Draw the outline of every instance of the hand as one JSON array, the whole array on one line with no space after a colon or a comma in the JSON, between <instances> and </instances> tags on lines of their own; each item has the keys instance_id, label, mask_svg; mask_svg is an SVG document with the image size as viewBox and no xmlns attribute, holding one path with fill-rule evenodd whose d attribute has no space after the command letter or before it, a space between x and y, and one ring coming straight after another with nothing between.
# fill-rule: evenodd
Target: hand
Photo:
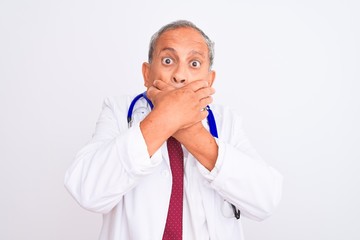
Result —
<instances>
[{"instance_id":1,"label":"hand","mask_svg":"<svg viewBox=\"0 0 360 240\"><path fill-rule=\"evenodd\" d=\"M153 104L155 105L156 101L156 98L162 94L163 94L172 90L173 90L177 89L173 86L161 80L154 80L152 86L149 87L146 94Z\"/></svg>"},{"instance_id":2,"label":"hand","mask_svg":"<svg viewBox=\"0 0 360 240\"><path fill-rule=\"evenodd\" d=\"M162 117L166 118L171 125L177 130L186 128L196 123L200 122L207 117L207 111L200 111L213 101L211 95L215 92L213 88L209 87L207 82L202 80L194 81L185 86L180 88L176 88L160 80L155 80L152 86L148 88L147 94L148 98L154 103L154 111L160 112Z\"/></svg>"}]
</instances>

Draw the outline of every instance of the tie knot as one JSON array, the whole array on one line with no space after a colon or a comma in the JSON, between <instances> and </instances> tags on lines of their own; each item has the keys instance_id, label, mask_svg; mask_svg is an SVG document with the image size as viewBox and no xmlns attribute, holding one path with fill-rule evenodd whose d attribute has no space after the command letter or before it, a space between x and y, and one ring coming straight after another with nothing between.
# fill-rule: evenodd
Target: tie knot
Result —
<instances>
[{"instance_id":1,"label":"tie knot","mask_svg":"<svg viewBox=\"0 0 360 240\"><path fill-rule=\"evenodd\" d=\"M172 137L169 137L167 141L173 143L178 143L178 142L175 138L171 136Z\"/></svg>"},{"instance_id":2,"label":"tie knot","mask_svg":"<svg viewBox=\"0 0 360 240\"><path fill-rule=\"evenodd\" d=\"M173 137L170 137L167 141L167 146L170 157L171 158L173 157L178 159L181 158L182 160L183 156L183 153L181 145L181 143Z\"/></svg>"}]
</instances>

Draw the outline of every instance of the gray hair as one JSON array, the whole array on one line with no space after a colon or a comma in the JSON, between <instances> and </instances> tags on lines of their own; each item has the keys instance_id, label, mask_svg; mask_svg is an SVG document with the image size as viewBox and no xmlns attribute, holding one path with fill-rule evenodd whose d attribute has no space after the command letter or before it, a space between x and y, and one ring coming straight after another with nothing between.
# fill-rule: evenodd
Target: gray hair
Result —
<instances>
[{"instance_id":1,"label":"gray hair","mask_svg":"<svg viewBox=\"0 0 360 240\"><path fill-rule=\"evenodd\" d=\"M214 42L212 42L208 36L199 28L196 25L189 21L185 20L177 20L166 25L159 29L151 38L148 55L148 62L151 63L153 58L153 53L155 49L156 44L159 38L164 32L180 28L191 28L195 30L201 34L203 36L208 48L209 60L209 64L211 70L211 66L212 67L214 59Z\"/></svg>"}]
</instances>

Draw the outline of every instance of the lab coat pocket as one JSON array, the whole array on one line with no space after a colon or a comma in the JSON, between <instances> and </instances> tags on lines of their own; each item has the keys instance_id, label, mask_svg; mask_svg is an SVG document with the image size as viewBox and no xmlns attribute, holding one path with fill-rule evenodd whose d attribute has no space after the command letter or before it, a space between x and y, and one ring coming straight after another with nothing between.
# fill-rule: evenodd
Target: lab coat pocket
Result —
<instances>
[{"instance_id":1,"label":"lab coat pocket","mask_svg":"<svg viewBox=\"0 0 360 240\"><path fill-rule=\"evenodd\" d=\"M234 216L234 214L233 209L230 203L225 200L224 200L221 207L221 211L224 217L229 218L235 217Z\"/></svg>"}]
</instances>

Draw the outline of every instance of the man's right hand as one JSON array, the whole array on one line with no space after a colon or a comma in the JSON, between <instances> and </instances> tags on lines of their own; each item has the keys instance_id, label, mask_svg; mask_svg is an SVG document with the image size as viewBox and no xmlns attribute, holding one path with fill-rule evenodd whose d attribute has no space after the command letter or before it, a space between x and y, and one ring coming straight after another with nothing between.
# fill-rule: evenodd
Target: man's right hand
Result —
<instances>
[{"instance_id":1,"label":"man's right hand","mask_svg":"<svg viewBox=\"0 0 360 240\"><path fill-rule=\"evenodd\" d=\"M207 111L202 111L206 106L212 102L212 98L211 96L214 92L213 88L209 87L207 81L201 80L194 81L180 88L176 88L160 80L155 80L152 86L148 89L147 94L148 98L154 103L154 111L158 111L160 116L168 120L167 123L174 128L175 131L188 127L203 120L203 119L207 117Z\"/></svg>"},{"instance_id":2,"label":"man's right hand","mask_svg":"<svg viewBox=\"0 0 360 240\"><path fill-rule=\"evenodd\" d=\"M180 88L176 88L160 80L156 80L147 92L147 97L151 100L154 105L154 109L149 114L140 124L140 128L147 145L148 151L150 156L171 136L180 129L183 129L193 125L201 121L207 117L207 111L201 111L213 101L211 96L214 92L213 88L209 87L207 81L200 80L194 81L185 86Z\"/></svg>"}]
</instances>

